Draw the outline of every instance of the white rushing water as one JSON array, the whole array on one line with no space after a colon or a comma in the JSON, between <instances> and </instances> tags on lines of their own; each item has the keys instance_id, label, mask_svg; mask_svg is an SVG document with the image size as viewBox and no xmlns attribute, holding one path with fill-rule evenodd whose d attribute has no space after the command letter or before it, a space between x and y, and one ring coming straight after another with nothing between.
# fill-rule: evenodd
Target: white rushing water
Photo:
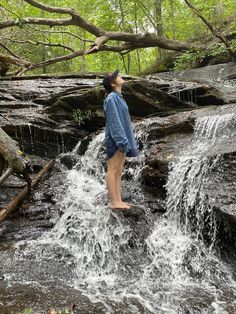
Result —
<instances>
[{"instance_id":1,"label":"white rushing water","mask_svg":"<svg viewBox=\"0 0 236 314\"><path fill-rule=\"evenodd\" d=\"M193 138L188 147L178 153L170 166L169 178L166 186L167 192L166 206L167 214L156 219L154 224L144 219L134 221L112 213L107 206L107 194L104 181L105 173L105 157L102 145L104 137L103 132L96 136L90 144L86 152L72 170L68 171L66 184L67 188L62 205L63 214L57 221L51 232L40 243L49 243L66 249L76 261L72 278L68 278L68 283L90 298L90 302L101 302L109 313L220 313L230 313L230 307L235 306L236 288L231 271L223 261L218 258L214 250L216 227L212 206L215 200L210 200L206 192L209 176L216 166L220 166L221 158L215 153L218 143L227 142L230 137L235 135L235 117L232 113L223 115L214 115L197 119ZM143 196L139 178L144 158L140 155L138 162L130 163L126 171L134 177L129 184L130 192L135 185L134 201L140 202ZM203 240L204 231L210 240L207 246ZM124 305L126 310L114 311L120 305ZM205 232L206 221L208 226Z\"/></svg>"}]
</instances>

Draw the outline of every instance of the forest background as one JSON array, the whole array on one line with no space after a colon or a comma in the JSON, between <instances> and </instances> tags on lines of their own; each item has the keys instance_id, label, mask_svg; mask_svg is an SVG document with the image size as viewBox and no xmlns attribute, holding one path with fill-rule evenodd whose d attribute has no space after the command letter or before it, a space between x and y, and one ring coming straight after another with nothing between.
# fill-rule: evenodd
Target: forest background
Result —
<instances>
[{"instance_id":1,"label":"forest background","mask_svg":"<svg viewBox=\"0 0 236 314\"><path fill-rule=\"evenodd\" d=\"M89 0L85 1L71 0L43 0L39 2L34 0L1 0L0 7L0 49L1 75L18 74L67 73L104 72L111 71L117 68L123 73L137 75L161 71L185 69L234 60L236 53L236 0L190 0Z\"/></svg>"}]
</instances>

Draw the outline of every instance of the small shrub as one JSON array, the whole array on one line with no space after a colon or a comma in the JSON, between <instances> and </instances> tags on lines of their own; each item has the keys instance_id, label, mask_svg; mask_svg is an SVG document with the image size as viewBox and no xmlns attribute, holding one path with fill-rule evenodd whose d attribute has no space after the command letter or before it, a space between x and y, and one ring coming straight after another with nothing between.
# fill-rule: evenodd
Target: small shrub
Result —
<instances>
[{"instance_id":1,"label":"small shrub","mask_svg":"<svg viewBox=\"0 0 236 314\"><path fill-rule=\"evenodd\" d=\"M183 70L197 67L198 63L205 57L205 52L203 51L197 50L199 51L188 51L184 53L177 57L176 58L174 62L174 70Z\"/></svg>"},{"instance_id":2,"label":"small shrub","mask_svg":"<svg viewBox=\"0 0 236 314\"><path fill-rule=\"evenodd\" d=\"M231 57L230 56L229 52L225 45L222 43L217 43L212 46L206 50L190 51L188 51L182 54L175 58L174 66L174 70L183 70L188 69L195 68L202 64L205 58L206 59L217 58L218 56L221 60L223 55ZM229 44L231 51L236 53L236 40L232 40Z\"/></svg>"},{"instance_id":3,"label":"small shrub","mask_svg":"<svg viewBox=\"0 0 236 314\"><path fill-rule=\"evenodd\" d=\"M84 112L79 109L74 109L72 113L73 119L80 125L84 124L86 120L90 120L92 115L92 114L91 110L84 111Z\"/></svg>"},{"instance_id":4,"label":"small shrub","mask_svg":"<svg viewBox=\"0 0 236 314\"><path fill-rule=\"evenodd\" d=\"M25 308L23 312L21 313L24 314L33 314L32 309L33 308Z\"/></svg>"}]
</instances>

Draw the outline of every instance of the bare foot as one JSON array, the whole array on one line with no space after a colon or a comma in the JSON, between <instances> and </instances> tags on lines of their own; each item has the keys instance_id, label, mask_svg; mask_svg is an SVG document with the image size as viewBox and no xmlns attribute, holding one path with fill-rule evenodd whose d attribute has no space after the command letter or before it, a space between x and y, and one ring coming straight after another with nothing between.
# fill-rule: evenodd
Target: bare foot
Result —
<instances>
[{"instance_id":1,"label":"bare foot","mask_svg":"<svg viewBox=\"0 0 236 314\"><path fill-rule=\"evenodd\" d=\"M121 201L123 202L121 203L130 207L134 205L133 204Z\"/></svg>"},{"instance_id":2,"label":"bare foot","mask_svg":"<svg viewBox=\"0 0 236 314\"><path fill-rule=\"evenodd\" d=\"M108 206L109 208L114 209L120 209L118 208L123 209L129 209L130 207L129 205L123 202L112 202L114 203L109 203Z\"/></svg>"}]
</instances>

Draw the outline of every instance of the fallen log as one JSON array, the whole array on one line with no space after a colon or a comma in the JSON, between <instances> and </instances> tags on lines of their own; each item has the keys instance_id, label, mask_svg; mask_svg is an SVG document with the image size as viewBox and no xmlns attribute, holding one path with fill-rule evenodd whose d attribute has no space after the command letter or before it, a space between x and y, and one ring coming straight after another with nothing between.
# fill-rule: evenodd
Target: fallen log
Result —
<instances>
[{"instance_id":1,"label":"fallen log","mask_svg":"<svg viewBox=\"0 0 236 314\"><path fill-rule=\"evenodd\" d=\"M11 168L7 168L7 169L0 178L0 185L15 171Z\"/></svg>"},{"instance_id":2,"label":"fallen log","mask_svg":"<svg viewBox=\"0 0 236 314\"><path fill-rule=\"evenodd\" d=\"M39 181L51 168L55 161L54 159L50 161L43 167L43 168L35 177L32 181L31 186L26 186L22 191L21 190L17 196L16 196L7 204L5 208L1 209L0 210L0 222L2 222L18 205L27 197L31 190L31 189L35 187Z\"/></svg>"},{"instance_id":3,"label":"fallen log","mask_svg":"<svg viewBox=\"0 0 236 314\"><path fill-rule=\"evenodd\" d=\"M19 144L14 140L5 132L0 128L0 182L0 186L13 172L23 175L29 186L30 184L30 179L28 175L27 174L26 170L30 163L30 161L23 153L19 148Z\"/></svg>"},{"instance_id":4,"label":"fallen log","mask_svg":"<svg viewBox=\"0 0 236 314\"><path fill-rule=\"evenodd\" d=\"M5 167L5 162L4 158L0 155L0 176L1 176L3 171Z\"/></svg>"}]
</instances>

